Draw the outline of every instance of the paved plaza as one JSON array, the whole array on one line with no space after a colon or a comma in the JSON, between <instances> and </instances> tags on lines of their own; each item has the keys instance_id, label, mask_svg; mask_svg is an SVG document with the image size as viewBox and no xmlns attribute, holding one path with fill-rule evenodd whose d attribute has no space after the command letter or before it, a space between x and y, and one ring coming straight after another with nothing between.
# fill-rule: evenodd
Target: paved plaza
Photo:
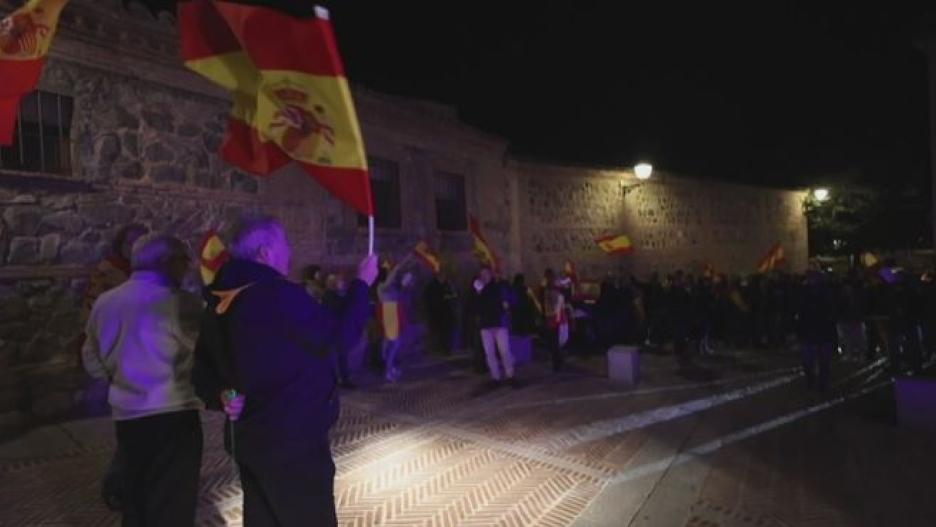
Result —
<instances>
[{"instance_id":1,"label":"paved plaza","mask_svg":"<svg viewBox=\"0 0 936 527\"><path fill-rule=\"evenodd\" d=\"M522 388L488 388L463 359L413 359L404 366L404 381L392 386L374 381L344 395L342 416L332 435L337 468L336 491L340 525L463 526L921 526L936 526L936 505L931 474L936 474L933 437L894 426L890 380L880 364L837 364L833 393L822 398L805 391L794 355L774 352L723 354L681 365L671 355L643 355L643 381L636 387L619 386L606 380L602 356L572 360L567 371L552 375L542 361L521 366ZM105 509L99 498L99 479L113 451L112 425L100 417L38 427L0 445L0 526L118 526L119 517ZM219 416L204 414L205 448L198 525L241 525L240 492L234 467L221 449Z\"/></svg>"}]
</instances>

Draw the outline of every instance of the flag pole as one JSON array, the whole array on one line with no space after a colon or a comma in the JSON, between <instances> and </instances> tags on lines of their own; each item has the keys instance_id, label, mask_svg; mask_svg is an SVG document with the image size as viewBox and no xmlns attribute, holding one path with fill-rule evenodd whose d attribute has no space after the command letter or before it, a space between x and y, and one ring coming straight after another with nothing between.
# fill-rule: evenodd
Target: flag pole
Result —
<instances>
[{"instance_id":1,"label":"flag pole","mask_svg":"<svg viewBox=\"0 0 936 527\"><path fill-rule=\"evenodd\" d=\"M374 215L369 215L368 218L369 235L368 242L368 256L374 255L374 248L375 226Z\"/></svg>"}]
</instances>

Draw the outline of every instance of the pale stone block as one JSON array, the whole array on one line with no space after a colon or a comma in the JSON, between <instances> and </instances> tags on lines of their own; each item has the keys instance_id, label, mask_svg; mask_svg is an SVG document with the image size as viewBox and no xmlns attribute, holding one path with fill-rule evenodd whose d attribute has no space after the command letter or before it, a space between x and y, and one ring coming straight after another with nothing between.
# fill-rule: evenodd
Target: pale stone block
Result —
<instances>
[{"instance_id":1,"label":"pale stone block","mask_svg":"<svg viewBox=\"0 0 936 527\"><path fill-rule=\"evenodd\" d=\"M608 374L610 379L628 384L637 384L639 377L639 367L640 361L639 348L635 346L616 345L610 348L607 353L608 361Z\"/></svg>"}]
</instances>

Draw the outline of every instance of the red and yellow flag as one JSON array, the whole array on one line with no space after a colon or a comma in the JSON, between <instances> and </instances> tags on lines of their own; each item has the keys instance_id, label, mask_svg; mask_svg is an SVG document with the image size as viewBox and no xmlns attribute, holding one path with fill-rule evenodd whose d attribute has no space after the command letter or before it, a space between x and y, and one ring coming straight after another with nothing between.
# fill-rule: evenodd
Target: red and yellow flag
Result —
<instances>
[{"instance_id":1,"label":"red and yellow flag","mask_svg":"<svg viewBox=\"0 0 936 527\"><path fill-rule=\"evenodd\" d=\"M433 252L426 241L422 241L414 248L414 252L418 258L422 261L435 273L439 273L441 269L441 260L439 256Z\"/></svg>"},{"instance_id":2,"label":"red and yellow flag","mask_svg":"<svg viewBox=\"0 0 936 527\"><path fill-rule=\"evenodd\" d=\"M217 273L225 262L229 259L229 254L224 243L215 231L211 230L204 236L199 249L199 269L204 284L209 285L213 282Z\"/></svg>"},{"instance_id":3,"label":"red and yellow flag","mask_svg":"<svg viewBox=\"0 0 936 527\"><path fill-rule=\"evenodd\" d=\"M573 283L577 284L579 280L576 269L573 262L571 260L567 260L564 264L563 270L563 274L570 279Z\"/></svg>"},{"instance_id":4,"label":"red and yellow flag","mask_svg":"<svg viewBox=\"0 0 936 527\"><path fill-rule=\"evenodd\" d=\"M633 251L633 247L628 236L624 235L609 235L595 239L596 244L607 254L627 254Z\"/></svg>"},{"instance_id":5,"label":"red and yellow flag","mask_svg":"<svg viewBox=\"0 0 936 527\"><path fill-rule=\"evenodd\" d=\"M768 252L760 262L757 269L757 273L766 273L771 271L778 267L785 259L783 247L780 243L776 243Z\"/></svg>"},{"instance_id":6,"label":"red and yellow flag","mask_svg":"<svg viewBox=\"0 0 936 527\"><path fill-rule=\"evenodd\" d=\"M193 0L179 4L179 20L182 52L186 66L232 92L233 106L221 155L227 162L259 175L268 175L293 160L334 195L365 215L373 215L373 204L363 141L345 72L326 9L315 8L315 17L297 18L270 7L232 1Z\"/></svg>"},{"instance_id":7,"label":"red and yellow flag","mask_svg":"<svg viewBox=\"0 0 936 527\"><path fill-rule=\"evenodd\" d=\"M24 96L36 88L42 72L49 49L57 27L59 16L68 0L29 0L26 4L0 20L0 145L12 145L16 125L16 118L20 100Z\"/></svg>"},{"instance_id":8,"label":"red and yellow flag","mask_svg":"<svg viewBox=\"0 0 936 527\"><path fill-rule=\"evenodd\" d=\"M404 321L403 312L398 301L382 301L379 303L377 315L383 331L383 335L386 340L396 340L400 337Z\"/></svg>"},{"instance_id":9,"label":"red and yellow flag","mask_svg":"<svg viewBox=\"0 0 936 527\"><path fill-rule=\"evenodd\" d=\"M470 214L469 219L469 228L474 240L474 250L476 255L483 265L487 265L496 271L498 268L498 261L496 255L485 239L481 231L477 218Z\"/></svg>"}]
</instances>

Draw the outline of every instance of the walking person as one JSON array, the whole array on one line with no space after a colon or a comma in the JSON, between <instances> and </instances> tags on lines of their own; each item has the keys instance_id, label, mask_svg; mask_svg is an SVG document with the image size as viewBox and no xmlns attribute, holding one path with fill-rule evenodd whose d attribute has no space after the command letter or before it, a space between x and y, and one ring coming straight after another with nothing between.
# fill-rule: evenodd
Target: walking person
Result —
<instances>
[{"instance_id":1,"label":"walking person","mask_svg":"<svg viewBox=\"0 0 936 527\"><path fill-rule=\"evenodd\" d=\"M481 287L478 297L478 317L481 339L487 363L493 381L496 385L505 381L513 387L519 386L515 378L514 361L510 348L509 327L510 294L507 283L495 277L490 267L483 267L480 272L478 279Z\"/></svg>"},{"instance_id":2,"label":"walking person","mask_svg":"<svg viewBox=\"0 0 936 527\"><path fill-rule=\"evenodd\" d=\"M334 526L337 521L333 491L335 469L327 436L339 413L337 382L332 354L336 348L352 346L359 338L368 314L368 288L377 276L377 256L367 256L359 265L356 279L349 284L342 312L334 312L310 298L303 286L287 280L292 252L283 225L273 217L263 217L243 222L228 245L232 258L220 270L210 292L196 351L195 381L199 396L212 408L220 408L223 395L233 388L239 395L231 400L243 408L241 413L232 403L224 407L234 424L225 426L226 446L236 445L233 455L238 465L243 493L244 527L274 526Z\"/></svg>"},{"instance_id":3,"label":"walking person","mask_svg":"<svg viewBox=\"0 0 936 527\"><path fill-rule=\"evenodd\" d=\"M111 242L110 251L95 267L85 291L82 306L83 321L87 324L94 302L104 293L126 282L131 273L131 253L134 243L149 231L144 225L134 223L126 225L119 229ZM111 462L101 482L101 496L106 506L113 511L118 511L122 508L124 489L123 472L125 464L125 456L118 441ZM99 399L98 394L107 389L106 383L89 386L83 404L87 413L95 413ZM87 336L83 331L76 339L74 347L78 366L82 366L82 349Z\"/></svg>"},{"instance_id":4,"label":"walking person","mask_svg":"<svg viewBox=\"0 0 936 527\"><path fill-rule=\"evenodd\" d=\"M181 241L168 236L148 235L134 243L131 258L132 275L123 284L101 295L94 304L88 322L82 356L85 368L92 376L109 381L108 397L124 462L121 477L123 481L122 512L124 526L189 526L194 524L202 449L202 432L198 410L202 406L190 381L194 349L202 303L199 298L179 289L191 260Z\"/></svg>"},{"instance_id":5,"label":"walking person","mask_svg":"<svg viewBox=\"0 0 936 527\"><path fill-rule=\"evenodd\" d=\"M547 287L544 293L545 339L550 353L551 365L554 372L560 372L564 363L563 348L569 339L569 309L562 289L553 284Z\"/></svg>"},{"instance_id":6,"label":"walking person","mask_svg":"<svg viewBox=\"0 0 936 527\"><path fill-rule=\"evenodd\" d=\"M386 381L392 383L398 382L402 374L398 361L398 356L401 349L406 319L403 295L403 289L407 288L412 282L412 275L408 272L401 278L399 284L395 284L397 274L391 273L386 282L378 287L379 301L377 315L382 331L383 339L381 347L381 354L384 364L384 376Z\"/></svg>"}]
</instances>

